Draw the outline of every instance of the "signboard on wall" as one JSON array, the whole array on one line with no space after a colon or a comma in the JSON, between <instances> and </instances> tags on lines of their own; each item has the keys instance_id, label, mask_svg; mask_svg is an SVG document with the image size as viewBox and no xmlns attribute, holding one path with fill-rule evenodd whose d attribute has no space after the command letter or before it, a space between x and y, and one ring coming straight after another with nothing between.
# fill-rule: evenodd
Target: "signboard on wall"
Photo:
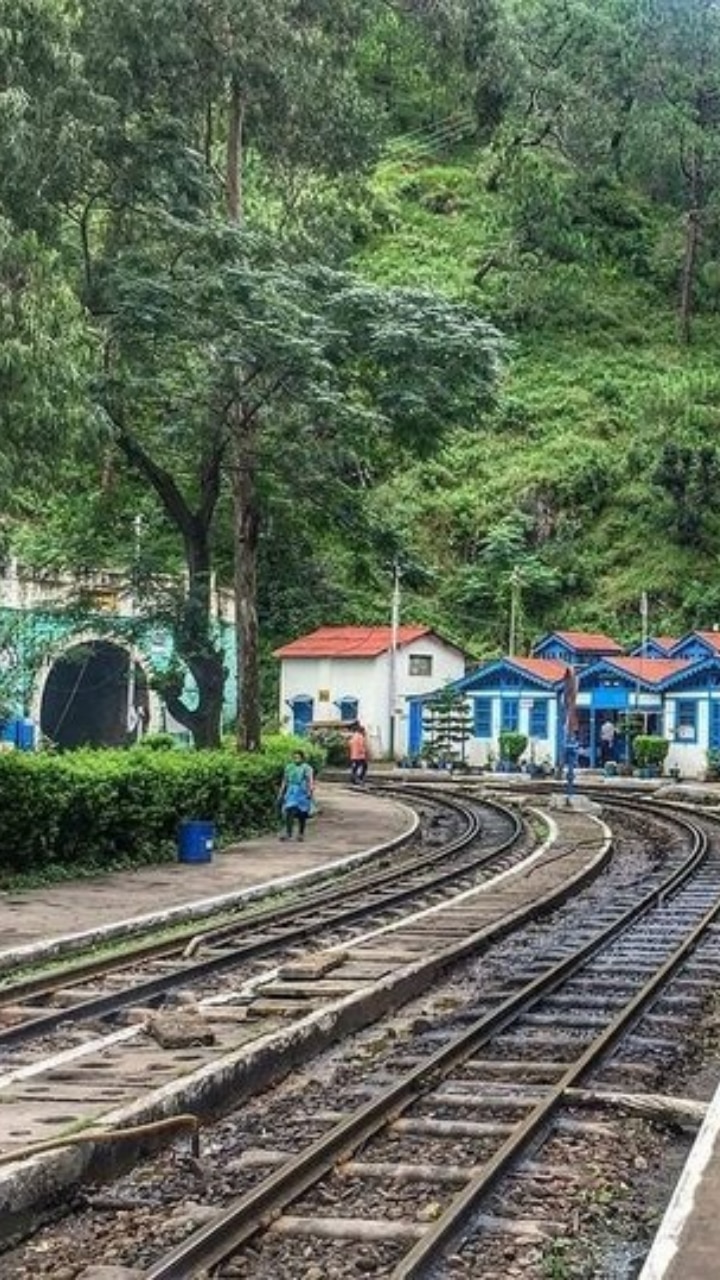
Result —
<instances>
[{"instance_id":1,"label":"signboard on wall","mask_svg":"<svg viewBox=\"0 0 720 1280\"><path fill-rule=\"evenodd\" d=\"M326 689L322 689L318 691L318 702L330 702L330 691Z\"/></svg>"}]
</instances>

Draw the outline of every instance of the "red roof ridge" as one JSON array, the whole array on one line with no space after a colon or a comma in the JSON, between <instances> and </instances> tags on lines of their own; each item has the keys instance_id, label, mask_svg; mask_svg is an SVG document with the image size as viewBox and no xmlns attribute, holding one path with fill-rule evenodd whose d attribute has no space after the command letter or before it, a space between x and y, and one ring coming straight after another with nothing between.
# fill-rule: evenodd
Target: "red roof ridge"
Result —
<instances>
[{"instance_id":1,"label":"red roof ridge","mask_svg":"<svg viewBox=\"0 0 720 1280\"><path fill-rule=\"evenodd\" d=\"M568 668L568 664L562 660L557 658L530 657L511 657L506 660L513 663L532 674L545 675L549 678L555 680L563 679Z\"/></svg>"},{"instance_id":2,"label":"red roof ridge","mask_svg":"<svg viewBox=\"0 0 720 1280\"><path fill-rule=\"evenodd\" d=\"M325 625L274 650L274 656L280 658L323 657L376 657L391 648L393 631L390 624L374 625L351 624L347 625ZM431 627L419 624L401 624L397 630L398 643L401 647L427 636L436 634Z\"/></svg>"},{"instance_id":3,"label":"red roof ridge","mask_svg":"<svg viewBox=\"0 0 720 1280\"><path fill-rule=\"evenodd\" d=\"M559 630L549 634L558 636L578 648L591 648L610 647L622 653L622 646L615 640L604 633L596 632L588 632L577 630Z\"/></svg>"},{"instance_id":4,"label":"red roof ridge","mask_svg":"<svg viewBox=\"0 0 720 1280\"><path fill-rule=\"evenodd\" d=\"M681 658L642 656L629 656L611 657L606 660L630 675L634 675L639 679L646 679L651 682L662 680L668 676L686 668L693 663L693 659Z\"/></svg>"}]
</instances>

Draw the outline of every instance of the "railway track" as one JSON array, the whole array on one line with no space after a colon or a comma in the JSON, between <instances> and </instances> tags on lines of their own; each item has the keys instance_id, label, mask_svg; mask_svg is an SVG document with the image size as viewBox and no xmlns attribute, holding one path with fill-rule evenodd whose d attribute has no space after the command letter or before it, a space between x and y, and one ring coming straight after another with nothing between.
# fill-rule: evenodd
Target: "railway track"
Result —
<instances>
[{"instance_id":1,"label":"railway track","mask_svg":"<svg viewBox=\"0 0 720 1280\"><path fill-rule=\"evenodd\" d=\"M85 1146L67 1162L62 1151L50 1154L44 1162L39 1201L34 1200L34 1179L0 1168L0 1235L7 1238L64 1183L68 1167L73 1179L105 1177L126 1167L147 1150L147 1142L112 1144L112 1131L182 1111L218 1112L285 1074L290 1063L303 1060L357 1028L367 1025L420 992L458 958L486 948L535 912L546 911L599 871L609 856L606 835L594 819L567 814L560 834L534 850L506 850L501 859L504 868L488 880L489 863L470 887L449 901L442 898L407 916L397 917L341 944L307 954L267 971L244 990L232 985L198 1005L191 1043L173 1053L160 1049L143 1024L126 1027L35 1062L11 1065L0 1080L4 1122L0 1160L22 1154L36 1139L56 1136L61 1147L63 1134L93 1120L104 1124L107 1138ZM219 1029L212 1046L198 1041L208 1026Z\"/></svg>"},{"instance_id":2,"label":"railway track","mask_svg":"<svg viewBox=\"0 0 720 1280\"><path fill-rule=\"evenodd\" d=\"M334 1029L323 1041L328 1045L388 1014L391 1022L398 1005L424 996L464 956L484 976L481 995L473 989L467 998L467 1013L441 1017L428 995L430 1012L419 1020L427 1025L417 1042L405 1043L396 1063L386 1063L379 1075L358 1084L357 1092L380 1094L396 1087L403 1074L403 1057L411 1059L410 1074L431 1062L440 1042L450 1041L453 1016L463 1021L490 1019L517 988L527 987L546 974L551 953L543 938L552 937L552 948L567 963L568 951L566 931L582 929L586 946L602 920L609 930L622 930L622 917L636 908L638 898L647 892L656 899L672 891L667 884L670 867L678 874L686 859L683 844L691 837L690 824L667 815L658 820L643 812L635 819L635 805L625 803L616 810L617 821L632 831L634 844L612 863L594 818L559 811L560 830L552 843L520 858L514 849L506 866L489 884L476 883L448 901L439 900L406 918L399 916L320 953L317 969L308 953L266 971L254 988L246 1007L260 1057L268 1058L275 1035L277 1065L264 1076L252 1078L242 1054L232 1054L240 1068L240 1083L226 1070L213 1095L205 1079L200 1093L203 1111L228 1111L232 1100L254 1095L258 1088L283 1075L289 1060L298 1063L321 1046L314 1034L334 1021ZM402 1132L402 1120L417 1124L410 1113L399 1116L394 1100L396 1128L388 1128L389 1141L409 1144L401 1158L373 1151L347 1152L339 1174L309 1183L305 1196L320 1196L314 1207L290 1202L267 1213L278 1222L260 1243L251 1239L252 1255L234 1252L217 1274L244 1275L259 1280L293 1280L306 1274L295 1250L302 1239L306 1257L319 1257L317 1276L354 1275L352 1264L387 1279L396 1258L403 1222L407 1226L402 1243L409 1248L424 1234L438 1200L438 1188L457 1188L477 1172L480 1131L488 1138L499 1125L507 1130L507 1115L479 1117L476 1104L441 1097L458 1090L458 1064L440 1094L428 1104L432 1113L438 1107L456 1109L438 1117L448 1129L444 1137L427 1129L421 1114L417 1133ZM335 1089L328 1098L314 1088L303 1090L296 1116L286 1116L273 1146L270 1129L262 1124L263 1150L247 1153L255 1158L251 1169L232 1149L219 1152L221 1168L237 1168L234 1190L268 1170L294 1161L302 1152L282 1149L302 1145L297 1130L320 1137L341 1122L336 1110L340 1101L344 1124L357 1101ZM485 1091L505 1095L512 1081L516 1090L529 1080L544 1091L563 1071L566 1049L553 1053L540 1041L541 1056L532 1067L524 1050L509 1045L496 1062L491 1047L471 1053L470 1079L482 1080L480 1069L486 1073ZM69 1121L79 1094L86 1099L89 1085L104 1073L88 1062L89 1070L78 1073L57 1063L44 1077L26 1076L15 1086L9 1084L3 1113L12 1126L15 1114L27 1116L37 1104L40 1126L48 1122L41 1095L49 1089ZM348 1207L349 1178L361 1173L376 1190L361 1192L364 1203L351 1214L336 1215L354 1221L322 1222L318 1228L326 1247L336 1251L326 1272L320 1246L307 1221L329 1217L321 1209L336 1196L335 1184L340 1183L339 1202ZM412 1207L392 1206L391 1217L400 1226L394 1236L383 1222L374 1222L369 1208L375 1196L375 1210L404 1186ZM109 1148L100 1141L96 1158L85 1165L84 1176L94 1178L123 1165L108 1158ZM211 996L202 1007L215 1006L219 1017L233 1016L240 1001L237 990ZM538 1018L544 1038L563 1025L563 1018L538 1007L526 1013L528 1019ZM106 1115L109 1126L133 1123L127 1112L107 1111L108 1104L118 1100L111 1087L95 1115ZM197 1108L181 1091L171 1095L163 1088L163 1113ZM134 1052L135 1071L147 1082L152 1076L151 1051ZM196 1049L181 1055L187 1068L207 1064L214 1051ZM493 991L488 976L505 949L505 972L498 988ZM115 1056L105 1052L105 1080L122 1074ZM138 1244L136 1256L123 1256L122 1261L146 1264L149 1249ZM550 915L548 926L527 923L548 913L566 899L567 907ZM424 1077L415 1082L420 1109L428 1086ZM214 1145L212 1136L202 1142L206 1170ZM496 1236L502 1215L484 1215ZM375 1137L359 1140L361 1145L381 1141L384 1125L380 1123ZM6 1272L0 1267L1 1276L36 1275L35 1270ZM567 1018L572 992L557 995L560 1008L565 1000ZM0 1170L0 1210L8 1203ZM423 1226L416 1215L416 1200L427 1214ZM298 1020L298 1038L287 1024L289 1015ZM450 1142L439 1156L431 1144ZM639 832L646 846L645 854L638 855ZM428 1152L418 1151L417 1142L428 1143ZM28 1137L21 1132L12 1139L18 1144ZM380 1260L374 1273L369 1264L377 1255ZM161 1194L155 1204L155 1218L160 1214ZM158 1223L153 1235L163 1237L163 1227ZM463 1138L457 1126L466 1126L469 1135ZM305 1035L305 1047L298 1057L298 1045ZM179 1270L176 1274L195 1275L203 1272ZM510 1079L500 1074L507 1061ZM474 1115L464 1115L460 1106L467 1106ZM39 1267L37 1275L55 1275ZM545 998L537 987L536 1003ZM450 996L448 1008L458 1003ZM596 877L608 865L606 876ZM22 1210L27 1218L29 1200Z\"/></svg>"},{"instance_id":3,"label":"railway track","mask_svg":"<svg viewBox=\"0 0 720 1280\"><path fill-rule=\"evenodd\" d=\"M440 1048L414 1054L419 1059L407 1070L383 1068L393 1078L341 1116L313 1105L313 1116L325 1129L299 1152L275 1162L277 1167L209 1223L144 1270L145 1280L185 1280L212 1267L216 1276L251 1276L260 1280L309 1274L311 1262L321 1276L377 1275L389 1280L423 1276L482 1276L486 1234L513 1239L512 1223L497 1215L497 1204L523 1200L516 1187L531 1154L536 1178L544 1141L564 1122L572 1125L573 1091L586 1084L631 1035L656 1049L663 1043L656 1027L669 1025L673 983L699 949L704 976L720 967L717 920L720 909L720 853L703 820L675 817L691 844L690 854L629 906L617 911L606 909L607 923L578 917L563 943L534 977L521 971L499 990L482 993L483 1013L468 1010L443 1028ZM460 1032L448 1029L453 1021L466 1023ZM465 1236L467 1259L457 1244ZM514 1178L514 1191L500 1192ZM251 1258L241 1252L252 1242ZM495 1213L486 1209L494 1196Z\"/></svg>"},{"instance_id":4,"label":"railway track","mask_svg":"<svg viewBox=\"0 0 720 1280\"><path fill-rule=\"evenodd\" d=\"M312 982L301 1000L269 988L266 984L296 958L300 943L306 965L314 954L393 927L408 914L417 915L513 867L532 847L516 814L499 805L455 802L447 797L442 811L462 820L461 834L444 832L437 807L431 807L433 843L415 850L414 860L404 857L402 867L352 877L352 885L332 886L295 905L262 913L253 923L250 936L229 938L227 925L211 933L216 946L191 961L182 957L166 971L130 983L124 964L120 969L121 988L112 986L93 996L57 981L42 997L61 1000L59 1007L38 1010L28 1002L25 1020L0 1032L0 1048L6 1048L0 1076L4 1123L0 1141L0 1160L19 1149L125 1106L228 1054L250 1053L274 1032L283 1033L290 1021L326 1004L333 994L364 990L368 975L322 983L323 968L311 968ZM180 994L183 1002L153 1010L153 1003Z\"/></svg>"},{"instance_id":5,"label":"railway track","mask_svg":"<svg viewBox=\"0 0 720 1280\"><path fill-rule=\"evenodd\" d=\"M81 1021L110 1018L131 1007L151 1007L181 988L189 989L219 975L287 953L287 949L302 944L324 945L331 936L348 937L360 922L385 921L388 912L403 911L443 897L471 884L476 876L502 870L518 855L522 826L516 814L498 802L480 803L448 797L430 797L421 792L415 801L431 807L418 834L396 865L377 870L356 870L330 886L304 894L286 906L269 906L222 926L197 929L182 938L133 946L130 954L85 958L60 972L7 983L0 991L0 1008L14 1010L14 1024L0 1028L0 1054ZM60 1008L51 1005L64 992Z\"/></svg>"}]
</instances>

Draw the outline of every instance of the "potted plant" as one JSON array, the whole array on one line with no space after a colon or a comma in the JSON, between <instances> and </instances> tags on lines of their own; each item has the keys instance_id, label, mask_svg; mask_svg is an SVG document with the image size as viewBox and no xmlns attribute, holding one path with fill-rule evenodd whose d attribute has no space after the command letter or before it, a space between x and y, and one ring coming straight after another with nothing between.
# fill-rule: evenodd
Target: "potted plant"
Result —
<instances>
[{"instance_id":1,"label":"potted plant","mask_svg":"<svg viewBox=\"0 0 720 1280\"><path fill-rule=\"evenodd\" d=\"M709 749L707 755L705 781L720 781L720 750L716 749Z\"/></svg>"},{"instance_id":2,"label":"potted plant","mask_svg":"<svg viewBox=\"0 0 720 1280\"><path fill-rule=\"evenodd\" d=\"M670 747L670 741L664 737L653 735L637 735L633 742L633 756L635 763L638 767L641 777L657 777L661 773L664 762Z\"/></svg>"},{"instance_id":3,"label":"potted plant","mask_svg":"<svg viewBox=\"0 0 720 1280\"><path fill-rule=\"evenodd\" d=\"M520 758L523 754L528 744L527 736L518 732L506 731L499 735L499 750L501 766L501 771L510 772L517 771Z\"/></svg>"}]
</instances>

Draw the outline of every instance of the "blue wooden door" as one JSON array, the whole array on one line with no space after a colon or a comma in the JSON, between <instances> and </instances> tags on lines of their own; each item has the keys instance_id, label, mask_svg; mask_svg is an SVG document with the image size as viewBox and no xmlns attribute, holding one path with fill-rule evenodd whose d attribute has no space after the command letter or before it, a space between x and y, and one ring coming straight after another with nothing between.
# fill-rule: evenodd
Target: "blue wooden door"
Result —
<instances>
[{"instance_id":1,"label":"blue wooden door","mask_svg":"<svg viewBox=\"0 0 720 1280\"><path fill-rule=\"evenodd\" d=\"M412 701L409 705L408 744L408 750L411 757L419 754L422 744L422 703L419 701Z\"/></svg>"},{"instance_id":2,"label":"blue wooden door","mask_svg":"<svg viewBox=\"0 0 720 1280\"><path fill-rule=\"evenodd\" d=\"M293 721L293 733L300 736L304 736L307 732L309 727L312 722L314 705L313 698L295 698L292 703Z\"/></svg>"}]
</instances>

